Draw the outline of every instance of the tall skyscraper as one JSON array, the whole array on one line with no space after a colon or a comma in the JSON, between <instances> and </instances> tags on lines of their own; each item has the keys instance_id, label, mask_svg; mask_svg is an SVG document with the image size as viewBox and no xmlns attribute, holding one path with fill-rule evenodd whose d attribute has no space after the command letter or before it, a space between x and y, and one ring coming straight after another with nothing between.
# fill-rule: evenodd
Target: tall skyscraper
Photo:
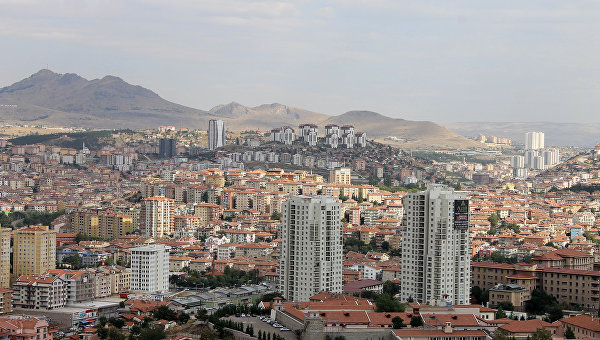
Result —
<instances>
[{"instance_id":1,"label":"tall skyscraper","mask_svg":"<svg viewBox=\"0 0 600 340\"><path fill-rule=\"evenodd\" d=\"M175 202L173 199L162 196L156 196L143 199L141 203L140 220L140 228L142 233L147 236L156 237L162 237L171 234L174 230L174 212Z\"/></svg>"},{"instance_id":2,"label":"tall skyscraper","mask_svg":"<svg viewBox=\"0 0 600 340\"><path fill-rule=\"evenodd\" d=\"M528 150L537 150L545 148L544 143L544 133L542 132L527 132L525 135L525 149Z\"/></svg>"},{"instance_id":3,"label":"tall skyscraper","mask_svg":"<svg viewBox=\"0 0 600 340\"><path fill-rule=\"evenodd\" d=\"M444 301L456 304L468 304L470 295L469 202L464 194L455 192L452 188L438 184L430 184L425 192L411 193L405 198L406 226L402 242L402 274L401 299L405 301L412 297L416 302L427 303L434 301Z\"/></svg>"},{"instance_id":4,"label":"tall skyscraper","mask_svg":"<svg viewBox=\"0 0 600 340\"><path fill-rule=\"evenodd\" d=\"M224 121L220 120L209 120L208 137L208 146L209 150L214 150L220 147L225 146L225 125Z\"/></svg>"},{"instance_id":5,"label":"tall skyscraper","mask_svg":"<svg viewBox=\"0 0 600 340\"><path fill-rule=\"evenodd\" d=\"M310 297L322 291L341 293L342 289L342 232L340 218L340 203L331 197L323 196L310 197L306 196L293 196L283 204L282 245L280 261L280 285L283 292L283 297L289 301L308 301Z\"/></svg>"},{"instance_id":6,"label":"tall skyscraper","mask_svg":"<svg viewBox=\"0 0 600 340\"><path fill-rule=\"evenodd\" d=\"M56 261L56 231L51 229L47 226L30 226L14 231L13 273L15 279L22 275L40 275L50 269L55 269Z\"/></svg>"},{"instance_id":7,"label":"tall skyscraper","mask_svg":"<svg viewBox=\"0 0 600 340\"><path fill-rule=\"evenodd\" d=\"M133 291L156 293L166 293L169 288L169 255L170 247L160 244L153 244L142 247L131 248L131 265L130 288Z\"/></svg>"},{"instance_id":8,"label":"tall skyscraper","mask_svg":"<svg viewBox=\"0 0 600 340\"><path fill-rule=\"evenodd\" d=\"M176 150L177 140L172 138L162 138L161 140L160 138L159 151L159 156L162 158L171 158L177 155Z\"/></svg>"}]
</instances>

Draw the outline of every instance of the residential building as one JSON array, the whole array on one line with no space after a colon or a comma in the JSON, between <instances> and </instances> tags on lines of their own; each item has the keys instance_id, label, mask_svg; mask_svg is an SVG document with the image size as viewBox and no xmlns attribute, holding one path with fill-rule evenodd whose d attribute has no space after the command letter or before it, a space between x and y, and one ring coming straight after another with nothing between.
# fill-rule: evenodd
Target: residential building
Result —
<instances>
[{"instance_id":1,"label":"residential building","mask_svg":"<svg viewBox=\"0 0 600 340\"><path fill-rule=\"evenodd\" d=\"M51 329L47 321L33 317L10 317L0 318L0 330L2 330L1 339L28 340L39 340L37 339L49 340L53 340L55 330Z\"/></svg>"},{"instance_id":2,"label":"residential building","mask_svg":"<svg viewBox=\"0 0 600 340\"><path fill-rule=\"evenodd\" d=\"M169 286L169 253L170 247L160 244L153 244L143 247L131 248L131 272L130 283L132 291L136 291L154 293L167 293Z\"/></svg>"},{"instance_id":3,"label":"residential building","mask_svg":"<svg viewBox=\"0 0 600 340\"><path fill-rule=\"evenodd\" d=\"M525 149L528 150L535 150L544 149L544 133L542 132L527 132L525 135Z\"/></svg>"},{"instance_id":4,"label":"residential building","mask_svg":"<svg viewBox=\"0 0 600 340\"><path fill-rule=\"evenodd\" d=\"M209 120L208 135L208 146L209 150L214 150L220 147L225 146L225 122L222 120Z\"/></svg>"},{"instance_id":5,"label":"residential building","mask_svg":"<svg viewBox=\"0 0 600 340\"><path fill-rule=\"evenodd\" d=\"M23 275L40 275L50 269L54 269L56 264L56 231L51 229L47 226L30 226L14 231L13 273L12 277L15 279Z\"/></svg>"},{"instance_id":6,"label":"residential building","mask_svg":"<svg viewBox=\"0 0 600 340\"><path fill-rule=\"evenodd\" d=\"M175 156L176 156L176 154L177 140L172 138L161 138L159 144L159 156L162 158L171 158Z\"/></svg>"},{"instance_id":7,"label":"residential building","mask_svg":"<svg viewBox=\"0 0 600 340\"><path fill-rule=\"evenodd\" d=\"M11 244L11 239L12 229L8 228L0 227L0 288L10 288L10 266Z\"/></svg>"},{"instance_id":8,"label":"residential building","mask_svg":"<svg viewBox=\"0 0 600 340\"><path fill-rule=\"evenodd\" d=\"M0 288L0 314L4 314L11 313L13 309L12 308L12 300L13 290L8 288Z\"/></svg>"},{"instance_id":9,"label":"residential building","mask_svg":"<svg viewBox=\"0 0 600 340\"><path fill-rule=\"evenodd\" d=\"M17 279L13 285L13 306L18 308L31 309L53 309L60 308L65 306L68 298L66 282L60 276L44 275L22 275Z\"/></svg>"},{"instance_id":10,"label":"residential building","mask_svg":"<svg viewBox=\"0 0 600 340\"><path fill-rule=\"evenodd\" d=\"M456 192L451 188L438 184L430 184L425 192L411 193L405 198L406 228L403 234L402 247L402 276L401 299L405 301L411 298L420 303L430 303L434 301L447 301L457 304L469 304L470 288L469 203L465 194Z\"/></svg>"},{"instance_id":11,"label":"residential building","mask_svg":"<svg viewBox=\"0 0 600 340\"><path fill-rule=\"evenodd\" d=\"M351 168L347 167L342 167L331 170L330 169L329 178L329 182L331 183L342 184L350 185L351 183Z\"/></svg>"},{"instance_id":12,"label":"residential building","mask_svg":"<svg viewBox=\"0 0 600 340\"><path fill-rule=\"evenodd\" d=\"M328 291L340 293L342 288L342 232L340 220L340 203L331 197L325 196L293 196L284 203L283 210L283 221L281 233L282 241L280 259L280 284L284 298L290 301L308 301L309 297L322 291Z\"/></svg>"},{"instance_id":13,"label":"residential building","mask_svg":"<svg viewBox=\"0 0 600 340\"><path fill-rule=\"evenodd\" d=\"M143 199L141 203L142 204L140 218L140 229L146 236L157 237L162 237L171 234L174 230L174 214L175 200L161 196L156 196Z\"/></svg>"}]
</instances>

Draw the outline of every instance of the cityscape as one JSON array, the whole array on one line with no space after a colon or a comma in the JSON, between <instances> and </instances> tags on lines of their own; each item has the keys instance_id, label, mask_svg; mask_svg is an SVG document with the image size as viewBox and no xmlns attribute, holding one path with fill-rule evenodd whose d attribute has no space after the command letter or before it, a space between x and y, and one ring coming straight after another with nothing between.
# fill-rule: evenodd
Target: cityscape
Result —
<instances>
[{"instance_id":1,"label":"cityscape","mask_svg":"<svg viewBox=\"0 0 600 340\"><path fill-rule=\"evenodd\" d=\"M600 339L600 123L595 112L597 75L595 46L583 36L600 31L597 4L506 4L376 2L280 2L276 1L164 2L33 1L4 3L0 23L9 53L1 57L0 83L0 340L197 340L503 340Z\"/></svg>"}]
</instances>

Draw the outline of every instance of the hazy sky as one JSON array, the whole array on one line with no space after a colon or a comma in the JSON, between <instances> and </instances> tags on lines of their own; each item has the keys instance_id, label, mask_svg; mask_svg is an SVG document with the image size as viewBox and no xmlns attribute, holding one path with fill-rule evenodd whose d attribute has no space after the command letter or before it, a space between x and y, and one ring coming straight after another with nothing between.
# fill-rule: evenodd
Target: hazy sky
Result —
<instances>
[{"instance_id":1,"label":"hazy sky","mask_svg":"<svg viewBox=\"0 0 600 340\"><path fill-rule=\"evenodd\" d=\"M234 101L250 106L276 102L329 114L340 114L348 110L367 109L395 117L441 122L464 121L553 121L600 122L600 2L571 0L513 1L340 0L336 1L164 0L109 1L105 0L0 0L0 88L47 67L58 73L73 72L90 79L110 74L153 90L168 100L202 109Z\"/></svg>"}]
</instances>

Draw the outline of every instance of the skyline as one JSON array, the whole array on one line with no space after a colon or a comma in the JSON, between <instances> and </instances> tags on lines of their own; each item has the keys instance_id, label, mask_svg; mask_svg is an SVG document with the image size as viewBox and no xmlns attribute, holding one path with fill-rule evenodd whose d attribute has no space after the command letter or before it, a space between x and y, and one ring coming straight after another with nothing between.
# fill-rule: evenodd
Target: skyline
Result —
<instances>
[{"instance_id":1,"label":"skyline","mask_svg":"<svg viewBox=\"0 0 600 340\"><path fill-rule=\"evenodd\" d=\"M112 75L153 90L167 100L203 110L234 101L250 106L276 102L336 116L350 110L368 110L399 118L447 123L461 121L503 121L598 122L594 110L599 102L593 98L599 87L597 79L600 71L593 61L597 51L594 33L600 28L595 19L600 9L600 4L585 1L561 2L504 2L500 4L463 1L451 5L436 1L416 4L387 1L332 1L328 2L222 1L217 3L189 1L138 1L114 2L109 6L99 1L66 1L56 2L0 0L3 10L0 16L0 38L7 51L0 59L7 67L0 70L1 87L8 86L44 68L61 73L76 73L89 79Z\"/></svg>"}]
</instances>

